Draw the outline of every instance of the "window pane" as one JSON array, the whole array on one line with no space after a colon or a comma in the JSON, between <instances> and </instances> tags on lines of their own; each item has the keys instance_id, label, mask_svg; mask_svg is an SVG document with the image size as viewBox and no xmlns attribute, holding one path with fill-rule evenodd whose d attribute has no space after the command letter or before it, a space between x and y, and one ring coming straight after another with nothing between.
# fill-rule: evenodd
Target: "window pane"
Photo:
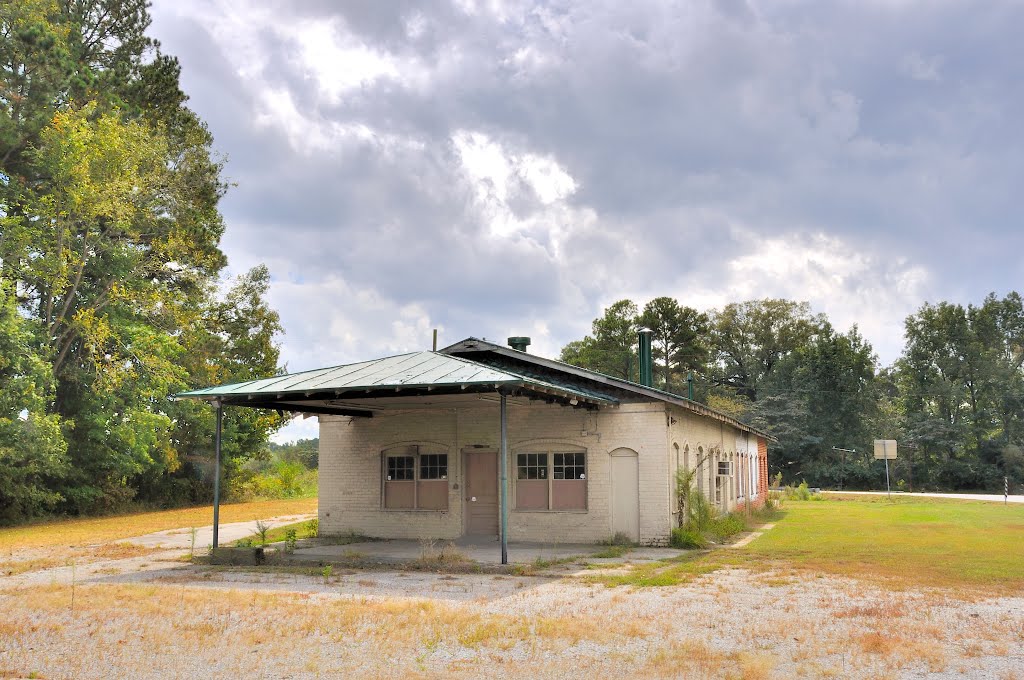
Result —
<instances>
[{"instance_id":1,"label":"window pane","mask_svg":"<svg viewBox=\"0 0 1024 680\"><path fill-rule=\"evenodd\" d=\"M420 459L420 480L443 480L447 479L448 471L447 454L421 454Z\"/></svg>"},{"instance_id":2,"label":"window pane","mask_svg":"<svg viewBox=\"0 0 1024 680\"><path fill-rule=\"evenodd\" d=\"M387 458L387 476L386 481L412 481L414 478L414 456L391 456Z\"/></svg>"},{"instance_id":3,"label":"window pane","mask_svg":"<svg viewBox=\"0 0 1024 680\"><path fill-rule=\"evenodd\" d=\"M578 453L557 453L553 454L553 478L557 480L575 480L586 479L585 457L585 453L580 452Z\"/></svg>"},{"instance_id":4,"label":"window pane","mask_svg":"<svg viewBox=\"0 0 1024 680\"><path fill-rule=\"evenodd\" d=\"M528 480L537 479L547 479L547 453L528 453L526 454L517 454L517 465L518 479L524 479Z\"/></svg>"}]
</instances>

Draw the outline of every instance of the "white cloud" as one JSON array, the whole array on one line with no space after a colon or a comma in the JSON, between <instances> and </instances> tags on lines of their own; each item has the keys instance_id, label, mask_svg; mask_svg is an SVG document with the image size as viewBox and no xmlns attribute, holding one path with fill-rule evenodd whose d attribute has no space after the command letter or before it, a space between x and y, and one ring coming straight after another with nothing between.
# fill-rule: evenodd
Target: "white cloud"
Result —
<instances>
[{"instance_id":1,"label":"white cloud","mask_svg":"<svg viewBox=\"0 0 1024 680\"><path fill-rule=\"evenodd\" d=\"M859 249L854 243L822 233L794 233L782 237L765 239L752 232L740 232L737 238L750 244L750 252L730 259L719 277L715 278L712 285L688 291L687 298L695 306L705 309L720 307L729 302L776 297L810 302L814 312L827 312L829 319L838 330L844 331L856 324L878 354L884 366L898 357L903 345L903 319L917 309L929 291L931 279L926 269L901 257L892 258Z\"/></svg>"},{"instance_id":2,"label":"white cloud","mask_svg":"<svg viewBox=\"0 0 1024 680\"><path fill-rule=\"evenodd\" d=\"M596 218L591 209L571 207L564 202L578 190L577 182L553 157L528 152L518 153L511 152L482 133L460 130L453 134L452 141L465 175L473 187L479 208L488 225L490 233L497 237L525 236L542 242L551 257L558 257L561 242L567 233L577 226L590 223ZM514 209L512 203L523 199L528 205L533 199L540 204L531 208Z\"/></svg>"}]
</instances>

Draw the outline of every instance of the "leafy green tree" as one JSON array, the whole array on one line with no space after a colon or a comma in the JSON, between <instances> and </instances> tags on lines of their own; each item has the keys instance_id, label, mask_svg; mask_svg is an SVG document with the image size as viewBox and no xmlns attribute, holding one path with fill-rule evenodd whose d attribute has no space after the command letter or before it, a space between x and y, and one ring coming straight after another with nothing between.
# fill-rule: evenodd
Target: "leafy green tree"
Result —
<instances>
[{"instance_id":1,"label":"leafy green tree","mask_svg":"<svg viewBox=\"0 0 1024 680\"><path fill-rule=\"evenodd\" d=\"M1001 300L990 294L980 306L962 306L944 302L934 305L926 304L906 321L907 347L897 365L908 439L919 447L917 476L936 488L961 488L996 487L1014 464L1016 452L1021 443L1021 423L1024 392L1022 329L1024 325L1024 308L1018 293L1011 293Z\"/></svg>"},{"instance_id":2,"label":"leafy green tree","mask_svg":"<svg viewBox=\"0 0 1024 680\"><path fill-rule=\"evenodd\" d=\"M826 321L823 315L812 315L808 303L766 298L766 299L729 304L714 314L711 325L711 343L715 357L712 378L712 383L753 401L757 401L760 387L782 360L810 342Z\"/></svg>"},{"instance_id":3,"label":"leafy green tree","mask_svg":"<svg viewBox=\"0 0 1024 680\"><path fill-rule=\"evenodd\" d=\"M208 129L189 108L179 84L180 66L146 35L150 20L146 0L25 0L0 7L0 287L18 293L13 303L30 333L33 355L46 362L56 386L44 405L69 447L70 468L45 482L66 511L83 512L121 505L138 494L152 502L203 496L203 483L185 463L207 453L183 445L182 429L212 430L209 409L193 414L167 403L167 396L183 388L275 374L278 354L272 339L281 327L264 300L269 277L265 270L252 272L222 300L214 292L226 260L218 245L224 226L217 205L226 188ZM278 420L277 415L257 412L229 416L225 438L234 459L258 454ZM221 375L211 375L208 366L222 366Z\"/></svg>"},{"instance_id":4,"label":"leafy green tree","mask_svg":"<svg viewBox=\"0 0 1024 680\"><path fill-rule=\"evenodd\" d=\"M59 416L47 413L47 404L52 397L53 383L49 365L36 351L30 321L22 318L18 312L12 295L0 285L0 524L33 517L52 511L63 498L55 489L67 471L66 444L61 434Z\"/></svg>"},{"instance_id":5,"label":"leafy green tree","mask_svg":"<svg viewBox=\"0 0 1024 680\"><path fill-rule=\"evenodd\" d=\"M187 383L180 385L181 389L192 389L217 384L248 381L277 374L280 349L276 342L277 336L283 332L278 315L265 300L271 280L267 268L261 265L238 277L222 298L212 298L202 310L202 315L184 334L182 363L188 374ZM166 406L174 424L170 436L172 454L182 469L175 468L176 475L149 477L142 486L146 498L170 497L180 500L205 500L209 495L213 469L210 455L214 434L215 412L208 404L191 400L182 400ZM226 484L248 460L265 457L267 439L284 421L276 411L244 408L227 408L224 412L222 448Z\"/></svg>"},{"instance_id":6,"label":"leafy green tree","mask_svg":"<svg viewBox=\"0 0 1024 680\"><path fill-rule=\"evenodd\" d=\"M707 315L689 307L682 306L672 297L656 297L646 304L639 320L639 324L653 331L653 357L656 363L660 362L661 380L660 387L670 392L683 383L686 375L679 375L691 370L701 375L706 369L709 353L705 342L709 328L709 319Z\"/></svg>"},{"instance_id":7,"label":"leafy green tree","mask_svg":"<svg viewBox=\"0 0 1024 680\"><path fill-rule=\"evenodd\" d=\"M871 348L855 327L845 334L838 333L825 321L814 337L782 358L771 374L762 384L760 397L753 407L754 421L777 436L780 442L770 453L772 468L781 470L790 481L805 479L814 486L872 485L874 478L866 455L835 455L832 446L869 451L872 438L871 425L877 409L878 396L875 384L876 359Z\"/></svg>"},{"instance_id":8,"label":"leafy green tree","mask_svg":"<svg viewBox=\"0 0 1024 680\"><path fill-rule=\"evenodd\" d=\"M270 443L269 448L272 454L283 460L298 462L308 469L318 469L319 441L318 437L310 439L299 439L293 442L282 444Z\"/></svg>"},{"instance_id":9,"label":"leafy green tree","mask_svg":"<svg viewBox=\"0 0 1024 680\"><path fill-rule=\"evenodd\" d=\"M592 335L588 335L582 340L569 343L562 351L560 357L562 361L627 380L636 380L638 376L637 351L639 322L637 305L629 300L620 300L608 307L602 316L592 322Z\"/></svg>"}]
</instances>

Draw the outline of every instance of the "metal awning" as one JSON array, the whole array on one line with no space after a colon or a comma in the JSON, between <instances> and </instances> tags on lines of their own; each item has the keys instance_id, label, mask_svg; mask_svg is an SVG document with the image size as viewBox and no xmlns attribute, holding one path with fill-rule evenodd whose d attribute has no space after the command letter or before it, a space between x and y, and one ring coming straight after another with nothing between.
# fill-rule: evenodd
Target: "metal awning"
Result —
<instances>
[{"instance_id":1,"label":"metal awning","mask_svg":"<svg viewBox=\"0 0 1024 680\"><path fill-rule=\"evenodd\" d=\"M419 397L502 392L585 408L619 405L616 399L584 389L485 365L468 359L427 351L421 351L350 364L183 392L174 397L216 401L228 405L275 409L302 413L371 416L374 410Z\"/></svg>"},{"instance_id":2,"label":"metal awning","mask_svg":"<svg viewBox=\"0 0 1024 680\"><path fill-rule=\"evenodd\" d=\"M462 358L430 351L422 351L351 364L184 392L174 396L211 402L216 408L213 549L217 549L219 542L220 471L223 409L226 405L273 409L305 413L372 417L375 410L390 408L413 408L417 405L428 405L435 397L452 403L459 398L492 399L497 394L500 418L499 492L500 500L500 530L502 563L507 564L508 507L507 492L507 407L509 398L518 396L580 408L615 407L619 402L615 399L576 386L559 384L549 379L529 376Z\"/></svg>"}]
</instances>

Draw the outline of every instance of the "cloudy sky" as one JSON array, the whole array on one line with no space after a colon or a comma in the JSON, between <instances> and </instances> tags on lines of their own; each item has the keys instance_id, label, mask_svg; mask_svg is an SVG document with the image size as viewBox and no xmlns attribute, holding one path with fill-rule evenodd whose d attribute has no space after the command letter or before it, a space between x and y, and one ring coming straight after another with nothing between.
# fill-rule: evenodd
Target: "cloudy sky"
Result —
<instances>
[{"instance_id":1,"label":"cloudy sky","mask_svg":"<svg viewBox=\"0 0 1024 680\"><path fill-rule=\"evenodd\" d=\"M273 276L271 299L284 324L283 358L292 372L428 347L436 327L442 346L471 335L502 341L509 335L530 335L534 352L555 357L563 343L583 336L606 305L627 296L640 304L664 294L701 309L767 296L806 300L843 330L856 322L886 365L900 355L903 319L926 301L980 302L987 293L1022 289L1024 230L1019 228L1024 156L1020 127L1024 117L1023 62L1017 49L1024 5L1015 2L726 0L660 3L589 0L548 2L368 0L280 2L237 0L154 0L152 34L181 61L190 104L208 123L235 186L221 204L228 227L223 245L235 273L266 262ZM281 438L316 435L311 423L289 427Z\"/></svg>"}]
</instances>

